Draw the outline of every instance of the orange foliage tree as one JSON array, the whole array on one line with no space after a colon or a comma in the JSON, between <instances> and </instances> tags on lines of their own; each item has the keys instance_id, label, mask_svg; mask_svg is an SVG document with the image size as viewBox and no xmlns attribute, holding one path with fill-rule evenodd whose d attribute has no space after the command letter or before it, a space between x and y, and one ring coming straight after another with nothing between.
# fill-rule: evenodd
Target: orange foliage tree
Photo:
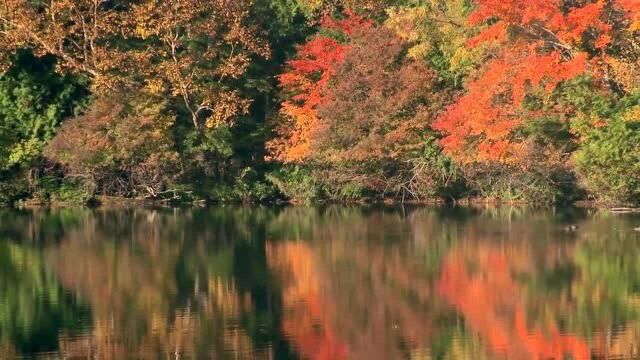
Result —
<instances>
[{"instance_id":1,"label":"orange foliage tree","mask_svg":"<svg viewBox=\"0 0 640 360\"><path fill-rule=\"evenodd\" d=\"M615 32L621 29L625 31L632 30L637 18L638 2L625 0L568 1L554 0L477 0L475 9L468 19L471 25L487 24L478 36L469 41L468 46L474 47L489 43L498 44L499 49L478 76L467 85L467 93L450 106L435 122L434 127L446 134L441 143L445 151L461 162L498 162L516 164L531 151L526 138L518 135L517 130L529 119L543 116L551 111L552 106L526 107L527 100L533 96L548 105L550 96L560 83L590 71L597 77L600 70L598 65L608 49L615 45Z\"/></svg>"},{"instance_id":2,"label":"orange foliage tree","mask_svg":"<svg viewBox=\"0 0 640 360\"><path fill-rule=\"evenodd\" d=\"M280 85L284 92L290 95L289 99L282 104L281 113L285 120L279 124L276 130L278 137L268 145L273 158L286 162L294 162L303 160L309 156L311 149L311 141L319 125L317 110L319 106L326 101L325 95L327 86L337 67L344 59L348 46L339 40L340 37L349 37L355 30L372 26L371 22L353 13L348 13L346 19L336 20L328 17L324 18L321 25L323 32L306 43L298 49L297 57L288 63L289 71L279 77Z\"/></svg>"}]
</instances>

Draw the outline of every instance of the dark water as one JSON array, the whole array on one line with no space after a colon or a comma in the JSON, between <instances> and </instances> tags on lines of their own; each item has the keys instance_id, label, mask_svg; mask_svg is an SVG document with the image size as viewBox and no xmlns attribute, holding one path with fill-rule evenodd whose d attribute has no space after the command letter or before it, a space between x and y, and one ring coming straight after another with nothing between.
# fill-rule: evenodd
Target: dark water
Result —
<instances>
[{"instance_id":1,"label":"dark water","mask_svg":"<svg viewBox=\"0 0 640 360\"><path fill-rule=\"evenodd\" d=\"M218 208L202 210L73 210L0 213L0 358L95 359L617 359L640 359L640 243L640 216L579 211L561 212L510 209L488 210L438 209L371 209L331 207L327 208ZM575 232L565 227L576 224Z\"/></svg>"}]
</instances>

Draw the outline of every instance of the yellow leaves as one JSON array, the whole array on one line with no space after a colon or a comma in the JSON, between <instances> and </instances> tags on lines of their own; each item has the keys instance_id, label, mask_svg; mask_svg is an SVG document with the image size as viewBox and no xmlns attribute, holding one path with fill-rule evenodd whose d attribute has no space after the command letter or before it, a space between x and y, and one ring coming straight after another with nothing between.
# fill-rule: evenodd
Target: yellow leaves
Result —
<instances>
[{"instance_id":1,"label":"yellow leaves","mask_svg":"<svg viewBox=\"0 0 640 360\"><path fill-rule=\"evenodd\" d=\"M157 95L164 93L166 89L164 82L162 79L154 78L153 79L149 79L146 84L146 87L150 94Z\"/></svg>"},{"instance_id":2,"label":"yellow leaves","mask_svg":"<svg viewBox=\"0 0 640 360\"><path fill-rule=\"evenodd\" d=\"M421 31L419 31L418 24L427 20L428 16L427 9L424 7L417 7L413 8L391 8L387 10L388 18L385 25L396 32L398 36L409 42L415 42L421 40L423 35Z\"/></svg>"},{"instance_id":3,"label":"yellow leaves","mask_svg":"<svg viewBox=\"0 0 640 360\"><path fill-rule=\"evenodd\" d=\"M640 123L640 105L636 105L626 110L622 115L622 119L627 122L636 122Z\"/></svg>"},{"instance_id":4,"label":"yellow leaves","mask_svg":"<svg viewBox=\"0 0 640 360\"><path fill-rule=\"evenodd\" d=\"M136 36L140 37L142 39L148 39L153 33L153 32L149 27L142 23L138 23L136 26L135 31Z\"/></svg>"},{"instance_id":5,"label":"yellow leaves","mask_svg":"<svg viewBox=\"0 0 640 360\"><path fill-rule=\"evenodd\" d=\"M323 0L299 0L300 5L304 8L309 11L315 11L319 9L324 5L325 1Z\"/></svg>"},{"instance_id":6,"label":"yellow leaves","mask_svg":"<svg viewBox=\"0 0 640 360\"><path fill-rule=\"evenodd\" d=\"M431 52L433 48L432 45L426 42L424 42L416 45L412 47L408 50L408 57L412 58L413 59L421 59L425 57Z\"/></svg>"},{"instance_id":7,"label":"yellow leaves","mask_svg":"<svg viewBox=\"0 0 640 360\"><path fill-rule=\"evenodd\" d=\"M0 27L4 31L0 39L0 53L7 54L26 46L31 47L36 55L52 54L58 57L60 70L90 76L95 93L103 93L118 88L143 88L151 94L167 93L184 100L185 108L197 119L198 104L208 103L212 95L225 89L229 80L238 79L245 73L254 56L268 57L268 43L258 36L254 28L247 25L251 1L247 0L141 0L128 5L128 10L105 5L107 0L62 0L43 2L42 9L36 9L29 0L3 0L0 4ZM235 93L227 91L220 100L211 101L212 116L207 121L207 126L229 121L247 110L248 102ZM119 44L136 43L135 47L126 48Z\"/></svg>"},{"instance_id":8,"label":"yellow leaves","mask_svg":"<svg viewBox=\"0 0 640 360\"><path fill-rule=\"evenodd\" d=\"M409 57L416 59L422 59L436 53L442 55L449 60L449 71L458 74L464 74L471 69L472 65L479 60L483 51L482 49L466 49L466 43L469 37L469 28L465 26L466 22L466 8L464 0L426 0L423 5L414 7L394 7L387 9L388 20L384 24L412 46L408 50Z\"/></svg>"},{"instance_id":9,"label":"yellow leaves","mask_svg":"<svg viewBox=\"0 0 640 360\"><path fill-rule=\"evenodd\" d=\"M173 95L181 98L197 123L204 108L209 115L205 120L205 126L210 128L233 121L236 117L248 111L249 102L234 91L224 91L216 88L224 88L227 80L237 79L245 73L254 55L268 56L268 47L265 41L257 36L252 28L243 25L248 15L249 1L218 0L212 1L174 0L158 1L146 0L143 4L136 6L135 34L143 38L153 36L161 39L161 45L148 47L140 65L148 78L155 79L146 83L150 91L162 91L169 90ZM190 44L196 41L207 46L194 48Z\"/></svg>"},{"instance_id":10,"label":"yellow leaves","mask_svg":"<svg viewBox=\"0 0 640 360\"><path fill-rule=\"evenodd\" d=\"M640 90L640 66L625 60L611 57L606 57L603 61L608 65L614 76L616 81L622 86L625 91L629 93Z\"/></svg>"},{"instance_id":11,"label":"yellow leaves","mask_svg":"<svg viewBox=\"0 0 640 360\"><path fill-rule=\"evenodd\" d=\"M219 125L231 122L235 118L248 112L250 104L248 100L242 98L237 91L220 92L211 103L215 104L211 108L211 115L206 120L205 126L208 128L214 128Z\"/></svg>"},{"instance_id":12,"label":"yellow leaves","mask_svg":"<svg viewBox=\"0 0 640 360\"><path fill-rule=\"evenodd\" d=\"M433 49L433 44L429 41L424 41L427 34L423 24L429 20L429 15L426 7L416 7L414 8L391 8L387 10L388 18L385 24L387 27L395 31L397 35L409 43L416 44L409 49L408 54L411 58L420 59L428 55Z\"/></svg>"},{"instance_id":13,"label":"yellow leaves","mask_svg":"<svg viewBox=\"0 0 640 360\"><path fill-rule=\"evenodd\" d=\"M251 60L247 54L238 54L240 55L233 56L229 58L221 64L219 68L218 73L221 77L227 77L232 79L236 79L243 75L247 69L250 64Z\"/></svg>"}]
</instances>

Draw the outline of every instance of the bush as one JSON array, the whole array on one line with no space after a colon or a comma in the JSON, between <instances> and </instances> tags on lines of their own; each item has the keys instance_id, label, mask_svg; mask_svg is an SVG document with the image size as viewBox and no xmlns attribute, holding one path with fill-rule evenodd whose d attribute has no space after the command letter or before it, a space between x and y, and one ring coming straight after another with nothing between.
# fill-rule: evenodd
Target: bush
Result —
<instances>
[{"instance_id":1,"label":"bush","mask_svg":"<svg viewBox=\"0 0 640 360\"><path fill-rule=\"evenodd\" d=\"M278 190L272 183L264 180L253 168L246 168L238 174L234 183L217 182L208 186L205 195L209 201L221 203L250 202L267 202L276 199L279 195Z\"/></svg>"},{"instance_id":2,"label":"bush","mask_svg":"<svg viewBox=\"0 0 640 360\"><path fill-rule=\"evenodd\" d=\"M180 160L171 135L171 128L175 118L167 112L164 103L149 99L137 100L133 103L120 99L103 99L96 101L87 113L83 115L67 121L45 151L47 157L63 165L67 170L67 177L82 182L94 190L90 192L107 195L161 198L165 192L170 191L181 171Z\"/></svg>"},{"instance_id":3,"label":"bush","mask_svg":"<svg viewBox=\"0 0 640 360\"><path fill-rule=\"evenodd\" d=\"M640 117L627 119L616 115L606 126L592 129L587 137L582 143L575 155L575 165L580 178L588 190L598 199L607 203L618 204L627 203L640 204Z\"/></svg>"},{"instance_id":4,"label":"bush","mask_svg":"<svg viewBox=\"0 0 640 360\"><path fill-rule=\"evenodd\" d=\"M0 207L10 207L17 201L28 197L29 193L29 188L28 183L24 177L12 175L13 174L4 174L0 173Z\"/></svg>"},{"instance_id":5,"label":"bush","mask_svg":"<svg viewBox=\"0 0 640 360\"><path fill-rule=\"evenodd\" d=\"M50 198L51 203L61 205L61 204L68 205L76 205L81 206L88 205L93 199L92 194L83 188L82 184L63 183L60 187L56 189L51 193Z\"/></svg>"},{"instance_id":6,"label":"bush","mask_svg":"<svg viewBox=\"0 0 640 360\"><path fill-rule=\"evenodd\" d=\"M561 203L570 203L581 197L580 191L576 186L576 178L569 169L561 165L552 165L541 162L535 166L523 168L524 167L492 163L470 164L463 167L463 173L471 194L484 199L508 202L519 202L538 205L547 205Z\"/></svg>"},{"instance_id":7,"label":"bush","mask_svg":"<svg viewBox=\"0 0 640 360\"><path fill-rule=\"evenodd\" d=\"M308 203L323 199L323 189L321 185L311 174L307 169L299 166L285 166L266 175L267 180L272 184L289 200L296 203Z\"/></svg>"}]
</instances>

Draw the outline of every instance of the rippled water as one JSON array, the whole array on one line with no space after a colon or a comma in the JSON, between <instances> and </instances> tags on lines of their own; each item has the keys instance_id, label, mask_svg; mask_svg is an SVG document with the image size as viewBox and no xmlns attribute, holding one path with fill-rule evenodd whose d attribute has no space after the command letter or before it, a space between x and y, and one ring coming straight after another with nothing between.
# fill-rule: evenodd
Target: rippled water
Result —
<instances>
[{"instance_id":1,"label":"rippled water","mask_svg":"<svg viewBox=\"0 0 640 360\"><path fill-rule=\"evenodd\" d=\"M177 210L71 210L0 213L0 359L27 358L68 359L592 359L640 359L640 243L640 216L579 211L487 210L451 209L276 208L230 208Z\"/></svg>"}]
</instances>

